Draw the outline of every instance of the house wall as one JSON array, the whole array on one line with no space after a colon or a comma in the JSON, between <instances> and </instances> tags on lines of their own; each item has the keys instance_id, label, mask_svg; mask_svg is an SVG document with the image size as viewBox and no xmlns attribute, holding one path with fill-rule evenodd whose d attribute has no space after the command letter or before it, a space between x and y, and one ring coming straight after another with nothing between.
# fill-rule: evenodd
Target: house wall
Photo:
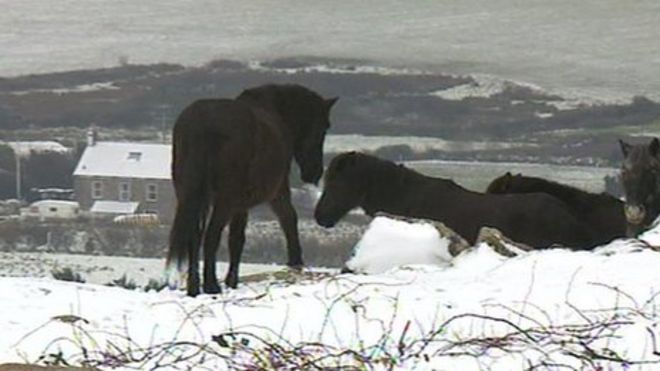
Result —
<instances>
[{"instance_id":1,"label":"house wall","mask_svg":"<svg viewBox=\"0 0 660 371\"><path fill-rule=\"evenodd\" d=\"M130 193L130 198L128 201L140 202L139 212L156 212L162 222L168 224L172 222L174 214L174 210L176 202L172 182L167 179L148 179L126 178L74 176L74 184L75 198L79 202L81 210L88 211L96 200L103 200L120 201L120 184L124 182L129 183ZM156 184L158 191L157 202L147 201L147 184ZM92 184L97 180L103 183L101 199L92 199Z\"/></svg>"}]
</instances>

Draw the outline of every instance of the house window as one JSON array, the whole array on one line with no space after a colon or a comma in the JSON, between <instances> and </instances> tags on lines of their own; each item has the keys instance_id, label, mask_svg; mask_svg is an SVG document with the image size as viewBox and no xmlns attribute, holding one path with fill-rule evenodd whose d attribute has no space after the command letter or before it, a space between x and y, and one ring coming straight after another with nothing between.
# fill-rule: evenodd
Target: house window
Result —
<instances>
[{"instance_id":1,"label":"house window","mask_svg":"<svg viewBox=\"0 0 660 371\"><path fill-rule=\"evenodd\" d=\"M128 157L127 159L129 160L136 161L140 161L142 154L141 152L129 152Z\"/></svg>"},{"instance_id":2,"label":"house window","mask_svg":"<svg viewBox=\"0 0 660 371\"><path fill-rule=\"evenodd\" d=\"M92 196L92 199L101 199L103 195L103 183L100 181L93 181L92 184L91 192Z\"/></svg>"},{"instance_id":3,"label":"house window","mask_svg":"<svg viewBox=\"0 0 660 371\"><path fill-rule=\"evenodd\" d=\"M119 185L119 200L122 201L128 201L131 199L130 184L127 182L120 182Z\"/></svg>"},{"instance_id":4,"label":"house window","mask_svg":"<svg viewBox=\"0 0 660 371\"><path fill-rule=\"evenodd\" d=\"M152 202L156 202L158 199L158 189L157 185L158 184L150 183L146 185L146 201Z\"/></svg>"}]
</instances>

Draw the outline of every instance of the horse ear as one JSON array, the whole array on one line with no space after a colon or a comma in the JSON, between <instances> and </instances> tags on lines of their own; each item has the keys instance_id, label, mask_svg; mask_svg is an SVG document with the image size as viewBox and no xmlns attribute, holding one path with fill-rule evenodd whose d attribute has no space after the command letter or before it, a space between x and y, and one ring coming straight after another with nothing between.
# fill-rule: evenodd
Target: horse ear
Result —
<instances>
[{"instance_id":1,"label":"horse ear","mask_svg":"<svg viewBox=\"0 0 660 371\"><path fill-rule=\"evenodd\" d=\"M357 152L353 151L349 152L348 152L339 159L336 166L336 170L339 171L349 166L353 166L355 164L356 160L356 156Z\"/></svg>"},{"instance_id":2,"label":"horse ear","mask_svg":"<svg viewBox=\"0 0 660 371\"><path fill-rule=\"evenodd\" d=\"M624 157L627 157L632 147L633 146L629 144L620 139L618 140Z\"/></svg>"},{"instance_id":3,"label":"horse ear","mask_svg":"<svg viewBox=\"0 0 660 371\"><path fill-rule=\"evenodd\" d=\"M509 186L514 176L511 172L507 172L503 178L502 190L503 189L507 189Z\"/></svg>"},{"instance_id":4,"label":"horse ear","mask_svg":"<svg viewBox=\"0 0 660 371\"><path fill-rule=\"evenodd\" d=\"M351 151L350 153L349 151L349 156L347 156L346 160L346 164L350 166L352 166L356 164L357 158L358 153L355 151Z\"/></svg>"},{"instance_id":5,"label":"horse ear","mask_svg":"<svg viewBox=\"0 0 660 371\"><path fill-rule=\"evenodd\" d=\"M656 157L658 154L660 150L660 142L657 137L655 139L654 137L649 146L649 149L652 156Z\"/></svg>"},{"instance_id":6,"label":"horse ear","mask_svg":"<svg viewBox=\"0 0 660 371\"><path fill-rule=\"evenodd\" d=\"M325 106L327 111L329 112L330 110L337 101L340 98L338 97L334 97L325 100Z\"/></svg>"}]
</instances>

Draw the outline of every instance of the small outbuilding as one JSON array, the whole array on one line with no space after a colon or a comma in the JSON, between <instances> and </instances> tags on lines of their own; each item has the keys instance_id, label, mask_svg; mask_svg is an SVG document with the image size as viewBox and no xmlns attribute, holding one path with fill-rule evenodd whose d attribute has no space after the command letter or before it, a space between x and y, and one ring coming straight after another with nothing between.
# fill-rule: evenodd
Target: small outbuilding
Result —
<instances>
[{"instance_id":1,"label":"small outbuilding","mask_svg":"<svg viewBox=\"0 0 660 371\"><path fill-rule=\"evenodd\" d=\"M22 210L21 215L27 217L32 217L42 219L72 219L77 218L80 214L80 208L78 202L73 201L55 200L41 200L31 204L30 206Z\"/></svg>"}]
</instances>

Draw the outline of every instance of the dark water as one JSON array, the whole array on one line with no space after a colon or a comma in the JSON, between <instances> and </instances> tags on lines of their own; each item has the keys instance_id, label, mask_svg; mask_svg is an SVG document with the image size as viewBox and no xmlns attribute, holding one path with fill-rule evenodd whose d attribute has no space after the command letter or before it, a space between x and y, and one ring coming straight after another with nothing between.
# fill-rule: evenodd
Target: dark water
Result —
<instances>
[{"instance_id":1,"label":"dark water","mask_svg":"<svg viewBox=\"0 0 660 371\"><path fill-rule=\"evenodd\" d=\"M654 0L638 1L604 0L462 0L418 1L366 0L357 2L272 0L243 1L117 0L0 0L0 50L4 51L0 63L0 76L116 65L121 62L148 63L160 61L199 64L218 58L248 60L303 55L368 59L380 63L464 74L483 73L532 83L565 93L612 99L624 98L636 94L660 97L660 2Z\"/></svg>"}]
</instances>

